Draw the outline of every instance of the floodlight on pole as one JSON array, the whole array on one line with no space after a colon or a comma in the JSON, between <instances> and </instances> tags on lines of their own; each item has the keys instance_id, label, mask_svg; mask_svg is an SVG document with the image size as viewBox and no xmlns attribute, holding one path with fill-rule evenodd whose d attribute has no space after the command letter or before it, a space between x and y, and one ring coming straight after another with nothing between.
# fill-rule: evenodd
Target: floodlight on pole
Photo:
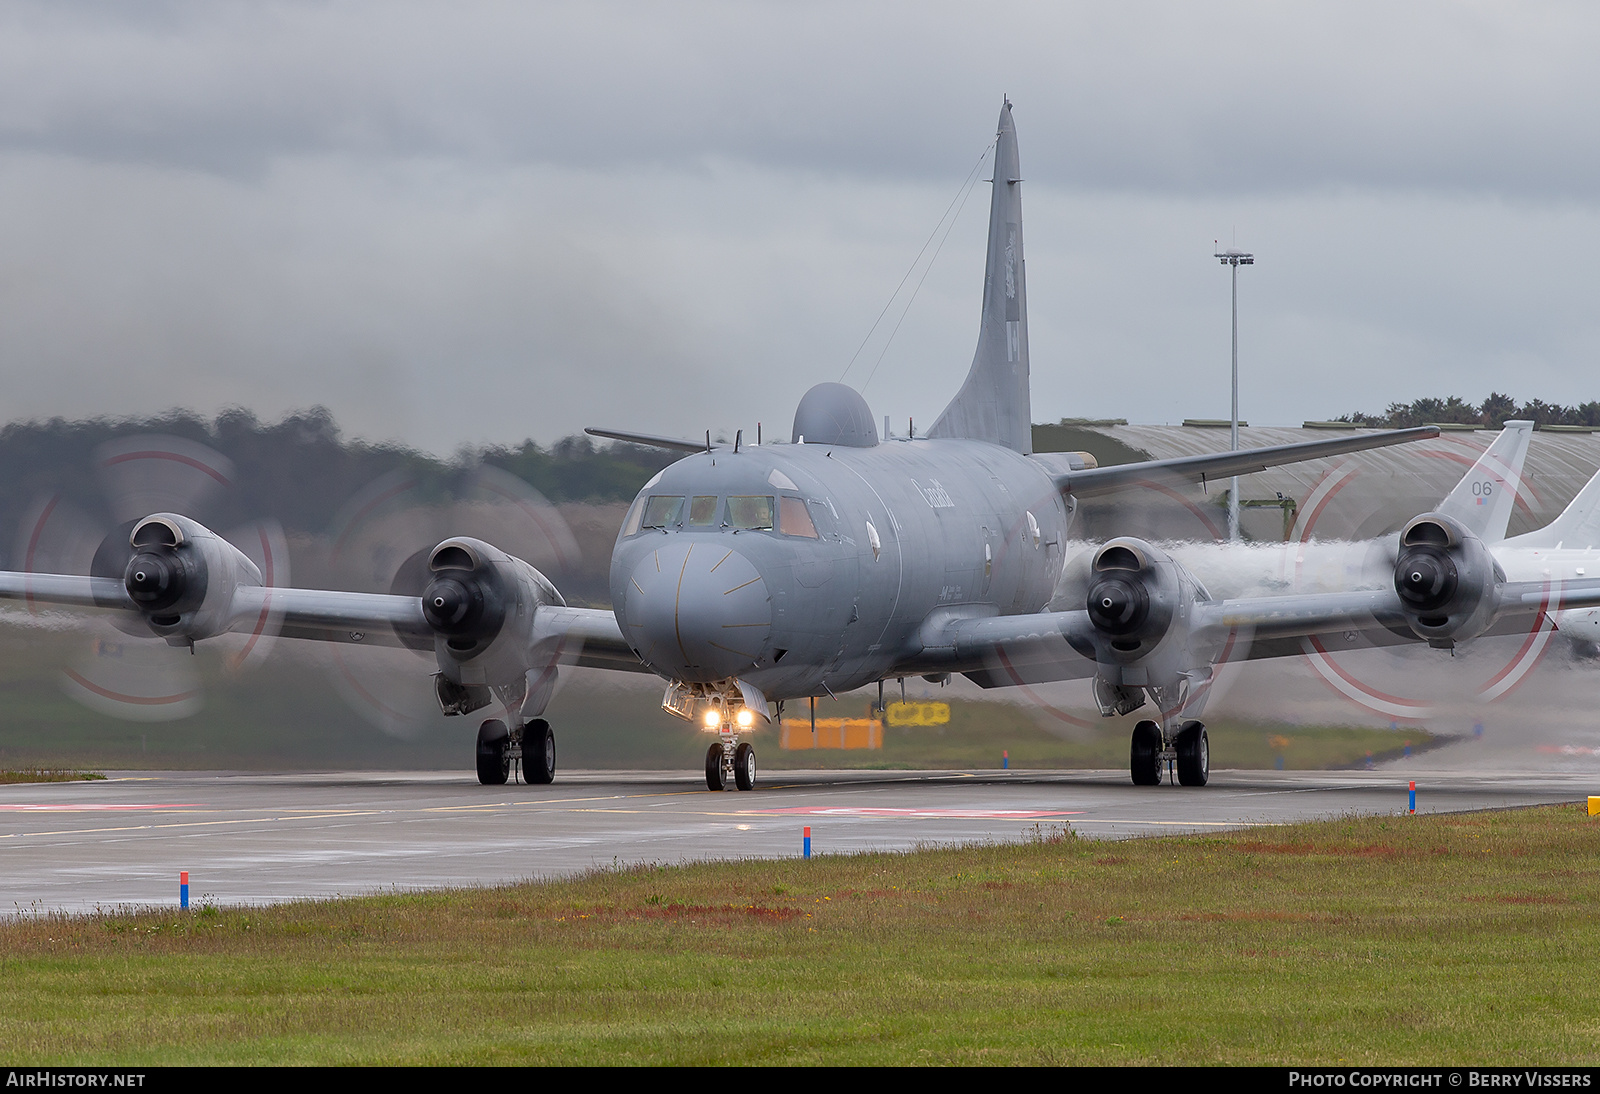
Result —
<instances>
[{"instance_id":1,"label":"floodlight on pole","mask_svg":"<svg viewBox=\"0 0 1600 1094\"><path fill-rule=\"evenodd\" d=\"M1239 447L1239 408L1237 270L1240 265L1254 265L1254 254L1231 249L1214 253L1222 265L1231 267L1232 293L1232 359L1231 380L1232 398L1230 448L1237 451ZM1228 531L1230 540L1240 539L1239 516L1238 477L1233 476L1230 485L1228 507Z\"/></svg>"}]
</instances>

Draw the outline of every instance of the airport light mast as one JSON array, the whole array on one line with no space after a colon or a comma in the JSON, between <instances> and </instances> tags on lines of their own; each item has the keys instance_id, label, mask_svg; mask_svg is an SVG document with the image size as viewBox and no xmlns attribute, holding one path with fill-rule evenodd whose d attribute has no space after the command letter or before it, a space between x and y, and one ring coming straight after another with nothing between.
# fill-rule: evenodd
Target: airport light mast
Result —
<instances>
[{"instance_id":1,"label":"airport light mast","mask_svg":"<svg viewBox=\"0 0 1600 1094\"><path fill-rule=\"evenodd\" d=\"M1237 451L1239 447L1238 325L1237 312L1237 270L1240 265L1254 265L1253 254L1230 248L1214 253L1222 265L1231 267L1232 293L1232 362L1231 379L1232 399L1230 449ZM1228 507L1228 529L1230 542L1240 539L1238 484L1238 476L1233 476L1230 485Z\"/></svg>"}]
</instances>

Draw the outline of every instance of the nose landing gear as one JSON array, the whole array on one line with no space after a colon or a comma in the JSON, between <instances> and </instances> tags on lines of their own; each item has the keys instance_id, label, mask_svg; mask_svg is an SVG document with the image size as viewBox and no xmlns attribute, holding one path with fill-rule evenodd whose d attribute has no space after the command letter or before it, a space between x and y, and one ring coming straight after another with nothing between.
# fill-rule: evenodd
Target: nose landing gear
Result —
<instances>
[{"instance_id":1,"label":"nose landing gear","mask_svg":"<svg viewBox=\"0 0 1600 1094\"><path fill-rule=\"evenodd\" d=\"M672 683L667 687L662 703L663 710L675 716L698 725L704 732L717 735L706 754L705 772L708 789L715 791L727 789L730 782L743 792L753 789L757 775L754 745L740 742L740 733L753 731L761 721L772 721L771 707L759 690L737 679L731 678L717 683ZM782 705L779 701L776 711L781 719Z\"/></svg>"},{"instance_id":2,"label":"nose landing gear","mask_svg":"<svg viewBox=\"0 0 1600 1094\"><path fill-rule=\"evenodd\" d=\"M706 755L706 779L709 790L716 791L725 790L731 781L741 792L754 789L756 774L756 759L754 747L748 742L739 743L737 734L724 733L721 740L711 745Z\"/></svg>"}]
</instances>

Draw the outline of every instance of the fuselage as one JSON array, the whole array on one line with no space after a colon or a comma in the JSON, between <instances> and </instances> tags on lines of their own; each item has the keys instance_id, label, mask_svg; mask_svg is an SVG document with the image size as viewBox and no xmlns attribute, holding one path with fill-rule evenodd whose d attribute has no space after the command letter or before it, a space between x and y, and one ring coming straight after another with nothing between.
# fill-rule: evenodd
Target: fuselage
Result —
<instances>
[{"instance_id":1,"label":"fuselage","mask_svg":"<svg viewBox=\"0 0 1600 1094\"><path fill-rule=\"evenodd\" d=\"M1061 570L1070 511L1043 463L1008 448L971 439L893 440L866 448L804 443L717 449L682 459L651 480L633 503L614 550L610 579L614 610L624 637L646 665L667 680L706 684L738 677L774 700L844 691L916 668L923 629L932 619L1038 612L1049 601Z\"/></svg>"}]
</instances>

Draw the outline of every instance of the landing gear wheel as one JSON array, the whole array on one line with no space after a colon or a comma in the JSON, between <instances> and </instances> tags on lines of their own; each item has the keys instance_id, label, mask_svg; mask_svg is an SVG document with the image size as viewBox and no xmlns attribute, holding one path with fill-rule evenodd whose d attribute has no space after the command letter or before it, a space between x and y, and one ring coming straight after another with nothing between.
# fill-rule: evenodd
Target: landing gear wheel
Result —
<instances>
[{"instance_id":1,"label":"landing gear wheel","mask_svg":"<svg viewBox=\"0 0 1600 1094\"><path fill-rule=\"evenodd\" d=\"M1134 785L1149 786L1159 785L1162 777L1162 735L1159 725L1153 721L1145 720L1138 723L1133 730L1130 749L1130 771Z\"/></svg>"},{"instance_id":2,"label":"landing gear wheel","mask_svg":"<svg viewBox=\"0 0 1600 1094\"><path fill-rule=\"evenodd\" d=\"M546 720L534 719L526 723L523 734L523 750L522 767L524 780L529 784L550 784L553 780L556 768L555 736Z\"/></svg>"},{"instance_id":3,"label":"landing gear wheel","mask_svg":"<svg viewBox=\"0 0 1600 1094\"><path fill-rule=\"evenodd\" d=\"M493 719L482 722L478 735L476 759L479 783L485 785L503 785L508 781L511 761L507 751L510 740L509 731L504 722Z\"/></svg>"},{"instance_id":4,"label":"landing gear wheel","mask_svg":"<svg viewBox=\"0 0 1600 1094\"><path fill-rule=\"evenodd\" d=\"M1177 771L1179 782L1185 786L1205 786L1209 776L1209 750L1207 734L1203 723L1191 720L1184 722L1176 737Z\"/></svg>"},{"instance_id":5,"label":"landing gear wheel","mask_svg":"<svg viewBox=\"0 0 1600 1094\"><path fill-rule=\"evenodd\" d=\"M706 780L709 790L716 791L722 791L726 787L724 771L724 746L719 742L710 746L706 758Z\"/></svg>"},{"instance_id":6,"label":"landing gear wheel","mask_svg":"<svg viewBox=\"0 0 1600 1094\"><path fill-rule=\"evenodd\" d=\"M736 786L741 791L748 791L753 789L755 783L756 767L755 749L747 742L739 744L735 751L733 764Z\"/></svg>"}]
</instances>

